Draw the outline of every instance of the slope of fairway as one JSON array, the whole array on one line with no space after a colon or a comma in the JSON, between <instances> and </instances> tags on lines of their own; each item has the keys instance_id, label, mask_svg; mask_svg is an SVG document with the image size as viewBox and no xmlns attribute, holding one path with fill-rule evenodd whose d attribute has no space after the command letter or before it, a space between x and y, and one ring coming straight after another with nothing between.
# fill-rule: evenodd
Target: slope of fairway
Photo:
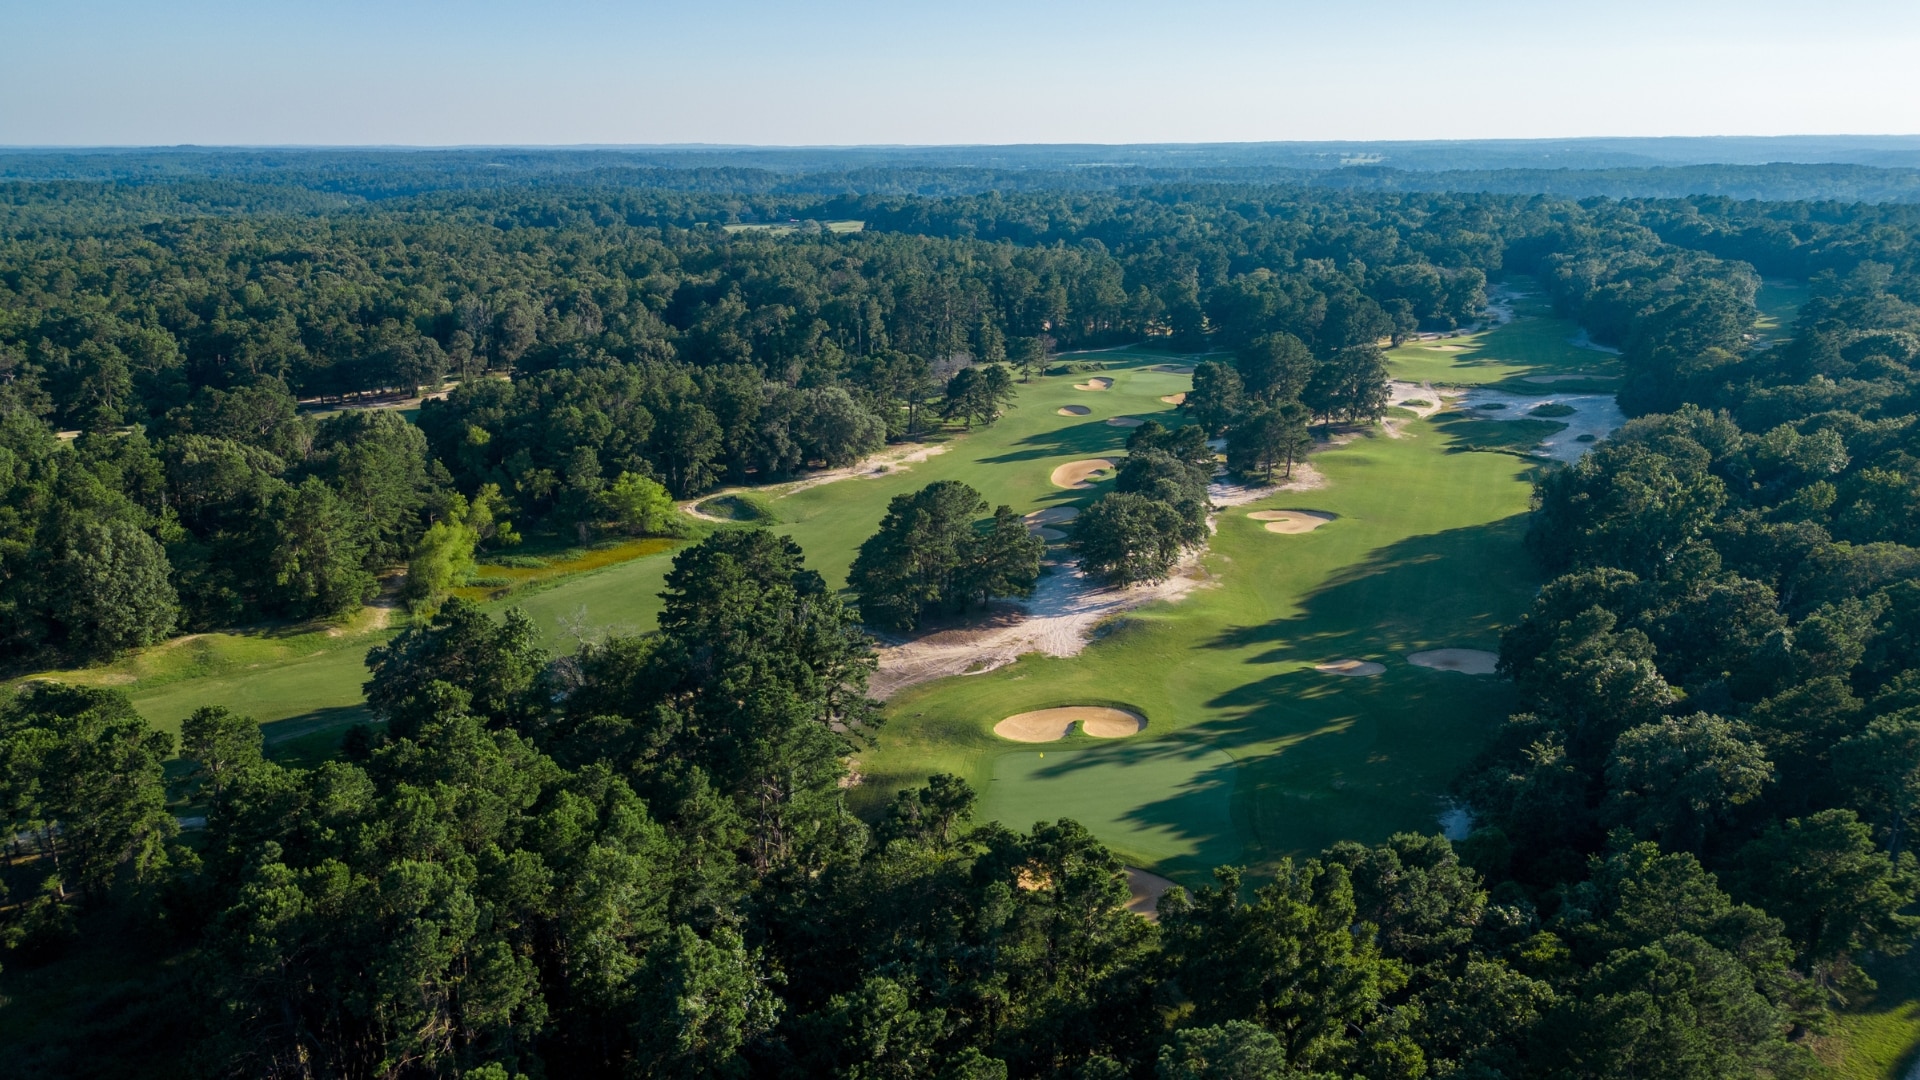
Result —
<instances>
[{"instance_id":1,"label":"slope of fairway","mask_svg":"<svg viewBox=\"0 0 1920 1080\"><path fill-rule=\"evenodd\" d=\"M1478 385L1514 380L1514 389L1578 388L1609 389L1621 370L1615 354L1573 343L1584 339L1578 326L1570 320L1557 318L1529 280L1517 279L1511 283L1514 320L1480 332L1433 340L1413 340L1387 352L1393 378L1409 381L1459 385ZM1577 380L1569 376L1595 376Z\"/></svg>"},{"instance_id":2,"label":"slope of fairway","mask_svg":"<svg viewBox=\"0 0 1920 1080\"><path fill-rule=\"evenodd\" d=\"M1365 437L1314 456L1327 485L1312 492L1312 504L1336 520L1307 534L1278 536L1241 512L1222 514L1206 565L1217 581L1180 602L1138 610L1073 659L1028 656L1010 667L912 688L893 699L881 745L861 758L871 800L936 771L958 772L990 792L987 811L1020 828L1039 818L1087 814L1098 836L1130 856L1181 876L1224 851L1258 866L1343 839L1378 840L1397 830L1432 830L1445 786L1510 710L1511 692L1500 680L1415 668L1405 656L1433 648L1497 649L1499 630L1517 618L1539 583L1520 544L1534 464L1513 454L1471 449L1450 426L1430 420L1408 424L1407 438ZM1152 718L1152 726L1120 754L1062 747L1082 756L1041 784L1038 757L1028 766L1003 762L1008 755L1034 755L990 736L994 719L1025 710L1090 700L1124 702ZM1230 782L1216 774L1204 787L1231 807L1224 818L1197 796L1195 780L1170 768L1142 770L1129 755L1154 755L1176 741L1183 753L1216 752L1236 762ZM1377 678L1346 679L1313 670L1317 663L1345 657L1380 662L1387 670ZM1300 501L1293 493L1246 508L1277 509ZM1476 433L1501 426L1499 421L1474 421ZM1156 829L1176 829L1177 849Z\"/></svg>"},{"instance_id":3,"label":"slope of fairway","mask_svg":"<svg viewBox=\"0 0 1920 1080\"><path fill-rule=\"evenodd\" d=\"M1164 739L1142 744L1097 745L1084 749L1017 751L996 756L982 799L979 816L1024 829L1039 821L1070 817L1095 832L1131 865L1154 865L1162 872L1204 876L1215 866L1241 861L1242 854L1232 822L1231 799L1236 770L1232 757L1199 741ZM1159 797L1142 802L1141 792L1154 792Z\"/></svg>"}]
</instances>

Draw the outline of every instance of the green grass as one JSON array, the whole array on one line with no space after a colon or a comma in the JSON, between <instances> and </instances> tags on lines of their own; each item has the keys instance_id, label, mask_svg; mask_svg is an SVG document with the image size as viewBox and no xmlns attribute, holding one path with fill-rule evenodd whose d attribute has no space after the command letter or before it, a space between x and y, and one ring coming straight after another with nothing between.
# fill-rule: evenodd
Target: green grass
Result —
<instances>
[{"instance_id":1,"label":"green grass","mask_svg":"<svg viewBox=\"0 0 1920 1080\"><path fill-rule=\"evenodd\" d=\"M1097 835L1129 859L1191 882L1212 858L1228 857L1259 866L1345 839L1376 840L1401 829L1432 830L1444 787L1511 708L1510 692L1502 682L1411 667L1404 654L1438 645L1496 649L1499 630L1521 613L1539 582L1520 546L1532 466L1508 453L1482 451L1462 439L1512 428L1503 441L1531 445L1540 421L1411 424L1409 439L1363 438L1314 457L1328 485L1224 512L1206 564L1215 581L1178 602L1140 609L1072 660L1033 655L1001 670L911 688L892 701L880 745L861 758L866 800L939 770L960 773L988 792L984 811L1021 828L1040 818L1083 815ZM1052 750L1002 741L990 733L997 719L1023 710L1079 703L1127 704L1150 718L1148 731L1123 745L1072 738ZM1245 516L1249 510L1287 507L1331 511L1338 520L1309 534L1277 536ZM1349 679L1315 672L1313 664L1343 658L1377 660L1389 669L1377 679Z\"/></svg>"},{"instance_id":2,"label":"green grass","mask_svg":"<svg viewBox=\"0 0 1920 1080\"><path fill-rule=\"evenodd\" d=\"M1513 381L1513 390L1540 392L1547 390L1612 389L1620 372L1618 358L1609 353L1572 344L1580 329L1572 321L1555 318L1524 277L1508 283L1520 292L1513 321L1485 331L1438 340L1408 342L1386 354L1395 379L1451 385L1481 385ZM1528 381L1531 377L1563 377L1582 374L1594 378L1543 383Z\"/></svg>"},{"instance_id":3,"label":"green grass","mask_svg":"<svg viewBox=\"0 0 1920 1080\"><path fill-rule=\"evenodd\" d=\"M1895 1080L1920 1061L1920 958L1912 955L1895 958L1883 958L1867 966L1879 985L1878 991L1860 996L1837 1012L1831 1033L1816 1043L1817 1054L1835 1076L1850 1080Z\"/></svg>"}]
</instances>

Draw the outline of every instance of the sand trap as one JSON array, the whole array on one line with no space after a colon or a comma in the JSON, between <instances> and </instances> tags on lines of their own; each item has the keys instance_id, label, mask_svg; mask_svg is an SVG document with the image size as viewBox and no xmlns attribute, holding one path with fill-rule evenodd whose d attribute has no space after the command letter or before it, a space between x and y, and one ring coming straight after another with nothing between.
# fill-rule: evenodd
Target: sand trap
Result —
<instances>
[{"instance_id":1,"label":"sand trap","mask_svg":"<svg viewBox=\"0 0 1920 1080\"><path fill-rule=\"evenodd\" d=\"M1449 648L1412 653L1407 658L1410 664L1427 668L1476 675L1487 675L1496 673L1498 657L1496 653L1480 650Z\"/></svg>"},{"instance_id":2,"label":"sand trap","mask_svg":"<svg viewBox=\"0 0 1920 1080\"><path fill-rule=\"evenodd\" d=\"M1089 407L1080 405L1067 405L1056 410L1057 415L1072 416L1083 416L1089 414L1091 410Z\"/></svg>"},{"instance_id":3,"label":"sand trap","mask_svg":"<svg viewBox=\"0 0 1920 1080\"><path fill-rule=\"evenodd\" d=\"M1034 525L1030 525L1030 530L1033 534L1049 542L1057 542L1067 538L1067 534L1061 530Z\"/></svg>"},{"instance_id":4,"label":"sand trap","mask_svg":"<svg viewBox=\"0 0 1920 1080\"><path fill-rule=\"evenodd\" d=\"M1104 458L1096 458L1071 462L1058 467L1051 473L1050 482L1056 487L1068 489L1086 489L1092 487L1090 480L1096 473L1109 472L1114 468L1114 462ZM1103 476L1094 479L1107 479Z\"/></svg>"},{"instance_id":5,"label":"sand trap","mask_svg":"<svg viewBox=\"0 0 1920 1080\"><path fill-rule=\"evenodd\" d=\"M1012 741L1029 742L1048 742L1063 739L1077 722L1085 734L1100 738L1118 738L1137 734L1146 727L1146 720L1138 714L1127 710L1103 707L1061 707L1015 714L1000 721L994 728L995 734Z\"/></svg>"},{"instance_id":6,"label":"sand trap","mask_svg":"<svg viewBox=\"0 0 1920 1080\"><path fill-rule=\"evenodd\" d=\"M1544 384L1573 381L1613 380L1616 376L1601 374L1564 374L1562 375L1535 375L1523 377L1523 381Z\"/></svg>"},{"instance_id":7,"label":"sand trap","mask_svg":"<svg viewBox=\"0 0 1920 1080\"><path fill-rule=\"evenodd\" d=\"M1449 352L1457 352L1466 351L1465 347L1457 345L1440 345L1436 346L1421 346L1426 351Z\"/></svg>"},{"instance_id":8,"label":"sand trap","mask_svg":"<svg viewBox=\"0 0 1920 1080\"><path fill-rule=\"evenodd\" d=\"M1140 426L1145 422L1140 419L1122 416L1109 418L1104 422L1109 426L1128 428Z\"/></svg>"},{"instance_id":9,"label":"sand trap","mask_svg":"<svg viewBox=\"0 0 1920 1080\"><path fill-rule=\"evenodd\" d=\"M1047 525L1073 521L1079 514L1079 508L1072 506L1055 506L1027 514L1025 520L1032 525Z\"/></svg>"},{"instance_id":10,"label":"sand trap","mask_svg":"<svg viewBox=\"0 0 1920 1080\"><path fill-rule=\"evenodd\" d=\"M1185 375L1190 375L1194 373L1195 367L1190 365L1170 364L1153 365L1147 370Z\"/></svg>"},{"instance_id":11,"label":"sand trap","mask_svg":"<svg viewBox=\"0 0 1920 1080\"><path fill-rule=\"evenodd\" d=\"M1158 399L1164 403L1175 405L1183 405L1187 394L1183 392L1165 396Z\"/></svg>"},{"instance_id":12,"label":"sand trap","mask_svg":"<svg viewBox=\"0 0 1920 1080\"><path fill-rule=\"evenodd\" d=\"M1113 385L1113 379L1104 377L1095 377L1087 380L1087 382L1074 384L1074 389L1084 391L1105 391Z\"/></svg>"},{"instance_id":13,"label":"sand trap","mask_svg":"<svg viewBox=\"0 0 1920 1080\"><path fill-rule=\"evenodd\" d=\"M1271 510L1252 512L1247 515L1250 519L1265 522L1267 531L1283 534L1296 534L1309 532L1334 520L1334 515L1316 512L1295 510Z\"/></svg>"},{"instance_id":14,"label":"sand trap","mask_svg":"<svg viewBox=\"0 0 1920 1080\"><path fill-rule=\"evenodd\" d=\"M1170 880L1135 867L1126 867L1126 873L1130 896L1127 906L1128 910L1151 921L1157 920L1157 906L1162 896L1176 884Z\"/></svg>"},{"instance_id":15,"label":"sand trap","mask_svg":"<svg viewBox=\"0 0 1920 1080\"><path fill-rule=\"evenodd\" d=\"M1353 659L1343 659L1315 665L1315 670L1324 673L1350 677L1373 677L1384 673L1385 668L1383 664Z\"/></svg>"}]
</instances>

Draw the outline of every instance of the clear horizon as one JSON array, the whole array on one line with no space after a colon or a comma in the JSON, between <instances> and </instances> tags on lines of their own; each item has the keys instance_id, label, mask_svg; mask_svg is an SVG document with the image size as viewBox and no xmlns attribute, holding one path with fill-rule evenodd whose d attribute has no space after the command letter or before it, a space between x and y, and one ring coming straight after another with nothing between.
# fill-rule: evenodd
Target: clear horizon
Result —
<instances>
[{"instance_id":1,"label":"clear horizon","mask_svg":"<svg viewBox=\"0 0 1920 1080\"><path fill-rule=\"evenodd\" d=\"M473 148L683 145L805 147L1199 143L1809 135L1920 131L1920 5L1879 0L1837 0L1811 18L1803 4L1631 1L1602 10L1548 10L1507 0L1474 0L1441 8L1401 0L1367 0L1332 10L1316 5L1200 0L1175 14L1136 1L1022 6L1004 0L905 7L868 0L838 0L798 10L757 0L726 0L702 6L572 0L547 5L341 2L323 9L274 1L191 0L161 9L120 0L41 5L5 0L0 9L12 47L0 84L0 145L47 148L176 146Z\"/></svg>"}]
</instances>

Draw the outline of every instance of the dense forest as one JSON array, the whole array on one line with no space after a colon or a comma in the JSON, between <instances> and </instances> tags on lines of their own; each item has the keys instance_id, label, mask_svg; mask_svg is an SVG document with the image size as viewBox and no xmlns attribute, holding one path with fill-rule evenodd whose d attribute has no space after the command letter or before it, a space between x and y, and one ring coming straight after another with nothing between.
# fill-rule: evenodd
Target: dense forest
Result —
<instances>
[{"instance_id":1,"label":"dense forest","mask_svg":"<svg viewBox=\"0 0 1920 1080\"><path fill-rule=\"evenodd\" d=\"M0 183L0 659L15 673L109 657L195 630L345 614L389 588L410 590L414 618L368 659L371 726L312 769L270 759L253 720L210 705L173 737L152 730L117 691L29 682L0 703L0 792L13 836L0 907L7 968L56 970L90 938L112 936L155 975L13 1051L12 1075L1121 1077L1696 1078L1821 1075L1810 1048L1839 1004L1920 930L1912 827L1920 823L1920 218L1901 205L1346 190L1274 184L1156 182L1108 190L749 192L726 169L345 195L239 163L228 173L114 182L65 176ZM976 792L943 775L860 818L847 806L848 756L887 732L867 691L876 629L1033 588L1038 545L964 485L896 500L843 598L766 529L715 528L676 554L657 631L549 656L527 622L444 596L462 564L531 536L671 531L671 499L848 464L891 442L995 420L1013 380L1045 370L1060 351L1145 340L1232 356L1201 366L1180 428L1138 428L1115 489L1075 526L1083 566L1121 581L1149 579L1203 533L1211 435L1240 472L1273 475L1305 452L1307 424L1380 416L1381 342L1480 319L1491 281L1532 274L1560 312L1623 353L1625 429L1538 483L1527 543L1549 580L1500 652L1524 705L1454 786L1478 822L1462 842L1409 834L1333 848L1164 897L1155 923L1131 914L1120 861L1069 819L1021 831L972 819ZM1807 281L1811 297L1785 341L1752 334L1761 275ZM182 833L170 797L205 805L205 827ZM794 229L726 231L722 224L792 218Z\"/></svg>"}]
</instances>

